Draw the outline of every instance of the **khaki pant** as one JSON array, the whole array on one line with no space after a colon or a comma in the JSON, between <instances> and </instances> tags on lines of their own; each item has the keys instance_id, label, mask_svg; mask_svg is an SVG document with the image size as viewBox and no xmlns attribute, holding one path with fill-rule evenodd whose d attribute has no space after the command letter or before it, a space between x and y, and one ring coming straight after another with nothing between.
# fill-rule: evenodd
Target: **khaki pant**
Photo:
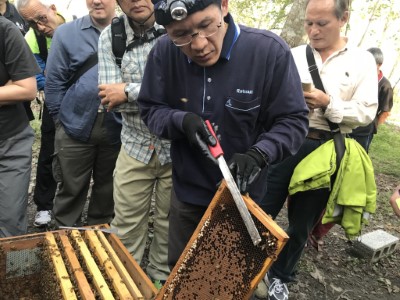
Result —
<instances>
[{"instance_id":1,"label":"khaki pant","mask_svg":"<svg viewBox=\"0 0 400 300\"><path fill-rule=\"evenodd\" d=\"M135 259L140 265L148 238L148 231L149 215L152 203L152 198L154 198L154 233L149 252L149 263L147 267L147 273L152 279L165 280L169 274L169 270L167 262L169 215L172 180L171 164L161 165L156 154L154 152L149 164L145 164L129 156L122 146L118 157L114 174L114 188L115 216L110 226L117 229L119 238Z\"/></svg>"}]
</instances>

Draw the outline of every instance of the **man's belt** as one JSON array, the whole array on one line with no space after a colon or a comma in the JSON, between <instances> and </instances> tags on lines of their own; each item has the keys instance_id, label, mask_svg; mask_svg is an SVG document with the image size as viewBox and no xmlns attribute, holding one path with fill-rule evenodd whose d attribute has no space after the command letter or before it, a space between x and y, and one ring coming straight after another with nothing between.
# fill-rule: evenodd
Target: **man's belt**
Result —
<instances>
[{"instance_id":1,"label":"man's belt","mask_svg":"<svg viewBox=\"0 0 400 300\"><path fill-rule=\"evenodd\" d=\"M327 131L313 128L309 128L309 131L307 135L307 138L317 140L329 140L333 138L333 135L331 131Z\"/></svg>"}]
</instances>

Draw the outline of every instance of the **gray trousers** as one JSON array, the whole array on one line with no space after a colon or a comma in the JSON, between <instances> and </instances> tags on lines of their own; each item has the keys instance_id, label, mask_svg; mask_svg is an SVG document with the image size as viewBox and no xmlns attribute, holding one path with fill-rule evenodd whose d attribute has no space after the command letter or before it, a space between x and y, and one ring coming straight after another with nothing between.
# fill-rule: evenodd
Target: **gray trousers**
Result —
<instances>
[{"instance_id":1,"label":"gray trousers","mask_svg":"<svg viewBox=\"0 0 400 300\"><path fill-rule=\"evenodd\" d=\"M60 226L77 226L82 225L81 218L88 195L91 179L93 177L93 183L87 213L87 224L92 225L106 223L110 223L114 214L113 187L113 172L120 148L120 143L110 144L107 131L103 124L104 115L99 113L96 120L89 140L86 142L79 141L68 136L65 132L63 126L59 124L56 126L55 143L55 155L53 161L53 175L58 184L58 190L55 197L53 211L56 224Z\"/></svg>"},{"instance_id":2,"label":"gray trousers","mask_svg":"<svg viewBox=\"0 0 400 300\"><path fill-rule=\"evenodd\" d=\"M10 236L25 234L27 230L27 215L28 191L31 173L32 151L32 147L34 140L34 133L31 127L27 126L25 129L14 136L4 140L0 140L0 238Z\"/></svg>"}]
</instances>

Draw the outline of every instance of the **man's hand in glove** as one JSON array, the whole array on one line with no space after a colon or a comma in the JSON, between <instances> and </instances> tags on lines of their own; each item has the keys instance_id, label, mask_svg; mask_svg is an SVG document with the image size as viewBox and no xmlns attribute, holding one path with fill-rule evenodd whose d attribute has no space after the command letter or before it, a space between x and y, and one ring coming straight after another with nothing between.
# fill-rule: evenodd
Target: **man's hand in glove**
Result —
<instances>
[{"instance_id":1,"label":"man's hand in glove","mask_svg":"<svg viewBox=\"0 0 400 300\"><path fill-rule=\"evenodd\" d=\"M209 150L208 146L215 146L217 142L213 135L211 134L202 118L197 115L193 113L187 113L183 119L182 127L187 138L191 146L198 148L201 152L215 163L217 163L215 159L211 154Z\"/></svg>"},{"instance_id":2,"label":"man's hand in glove","mask_svg":"<svg viewBox=\"0 0 400 300\"><path fill-rule=\"evenodd\" d=\"M235 153L232 157L228 164L229 168L236 183L241 193L244 194L248 192L249 187L258 177L261 171L267 164L267 158L262 155L259 151L254 149L249 149L245 154Z\"/></svg>"}]
</instances>

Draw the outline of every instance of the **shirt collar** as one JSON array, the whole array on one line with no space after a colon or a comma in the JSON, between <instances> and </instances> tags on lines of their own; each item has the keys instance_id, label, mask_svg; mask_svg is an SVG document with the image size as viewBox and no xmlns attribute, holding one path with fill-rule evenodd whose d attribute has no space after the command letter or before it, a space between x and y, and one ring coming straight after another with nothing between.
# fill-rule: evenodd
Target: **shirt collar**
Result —
<instances>
[{"instance_id":1,"label":"shirt collar","mask_svg":"<svg viewBox=\"0 0 400 300\"><path fill-rule=\"evenodd\" d=\"M82 17L82 22L81 29L87 29L91 27L96 28L93 24L91 19L90 15L86 15Z\"/></svg>"},{"instance_id":2,"label":"shirt collar","mask_svg":"<svg viewBox=\"0 0 400 300\"><path fill-rule=\"evenodd\" d=\"M7 1L6 2L6 10L3 16L7 18L13 17L15 12L15 10L13 6Z\"/></svg>"},{"instance_id":3,"label":"shirt collar","mask_svg":"<svg viewBox=\"0 0 400 300\"><path fill-rule=\"evenodd\" d=\"M122 14L124 22L125 30L127 36L127 40L130 41L134 39L135 34L131 26L130 26L128 18L126 14ZM155 30L164 29L164 27L154 22L153 26L152 27L147 29L146 32L151 30L154 28Z\"/></svg>"},{"instance_id":4,"label":"shirt collar","mask_svg":"<svg viewBox=\"0 0 400 300\"><path fill-rule=\"evenodd\" d=\"M225 22L229 25L224 38L223 42L223 46L221 51L220 58L225 58L223 59L229 60L231 53L232 49L238 38L240 34L240 28L238 25L237 26L229 12L228 15L224 18L224 22Z\"/></svg>"},{"instance_id":5,"label":"shirt collar","mask_svg":"<svg viewBox=\"0 0 400 300\"><path fill-rule=\"evenodd\" d=\"M383 73L380 69L379 71L378 78L378 82L379 80L380 82L383 77Z\"/></svg>"}]
</instances>

